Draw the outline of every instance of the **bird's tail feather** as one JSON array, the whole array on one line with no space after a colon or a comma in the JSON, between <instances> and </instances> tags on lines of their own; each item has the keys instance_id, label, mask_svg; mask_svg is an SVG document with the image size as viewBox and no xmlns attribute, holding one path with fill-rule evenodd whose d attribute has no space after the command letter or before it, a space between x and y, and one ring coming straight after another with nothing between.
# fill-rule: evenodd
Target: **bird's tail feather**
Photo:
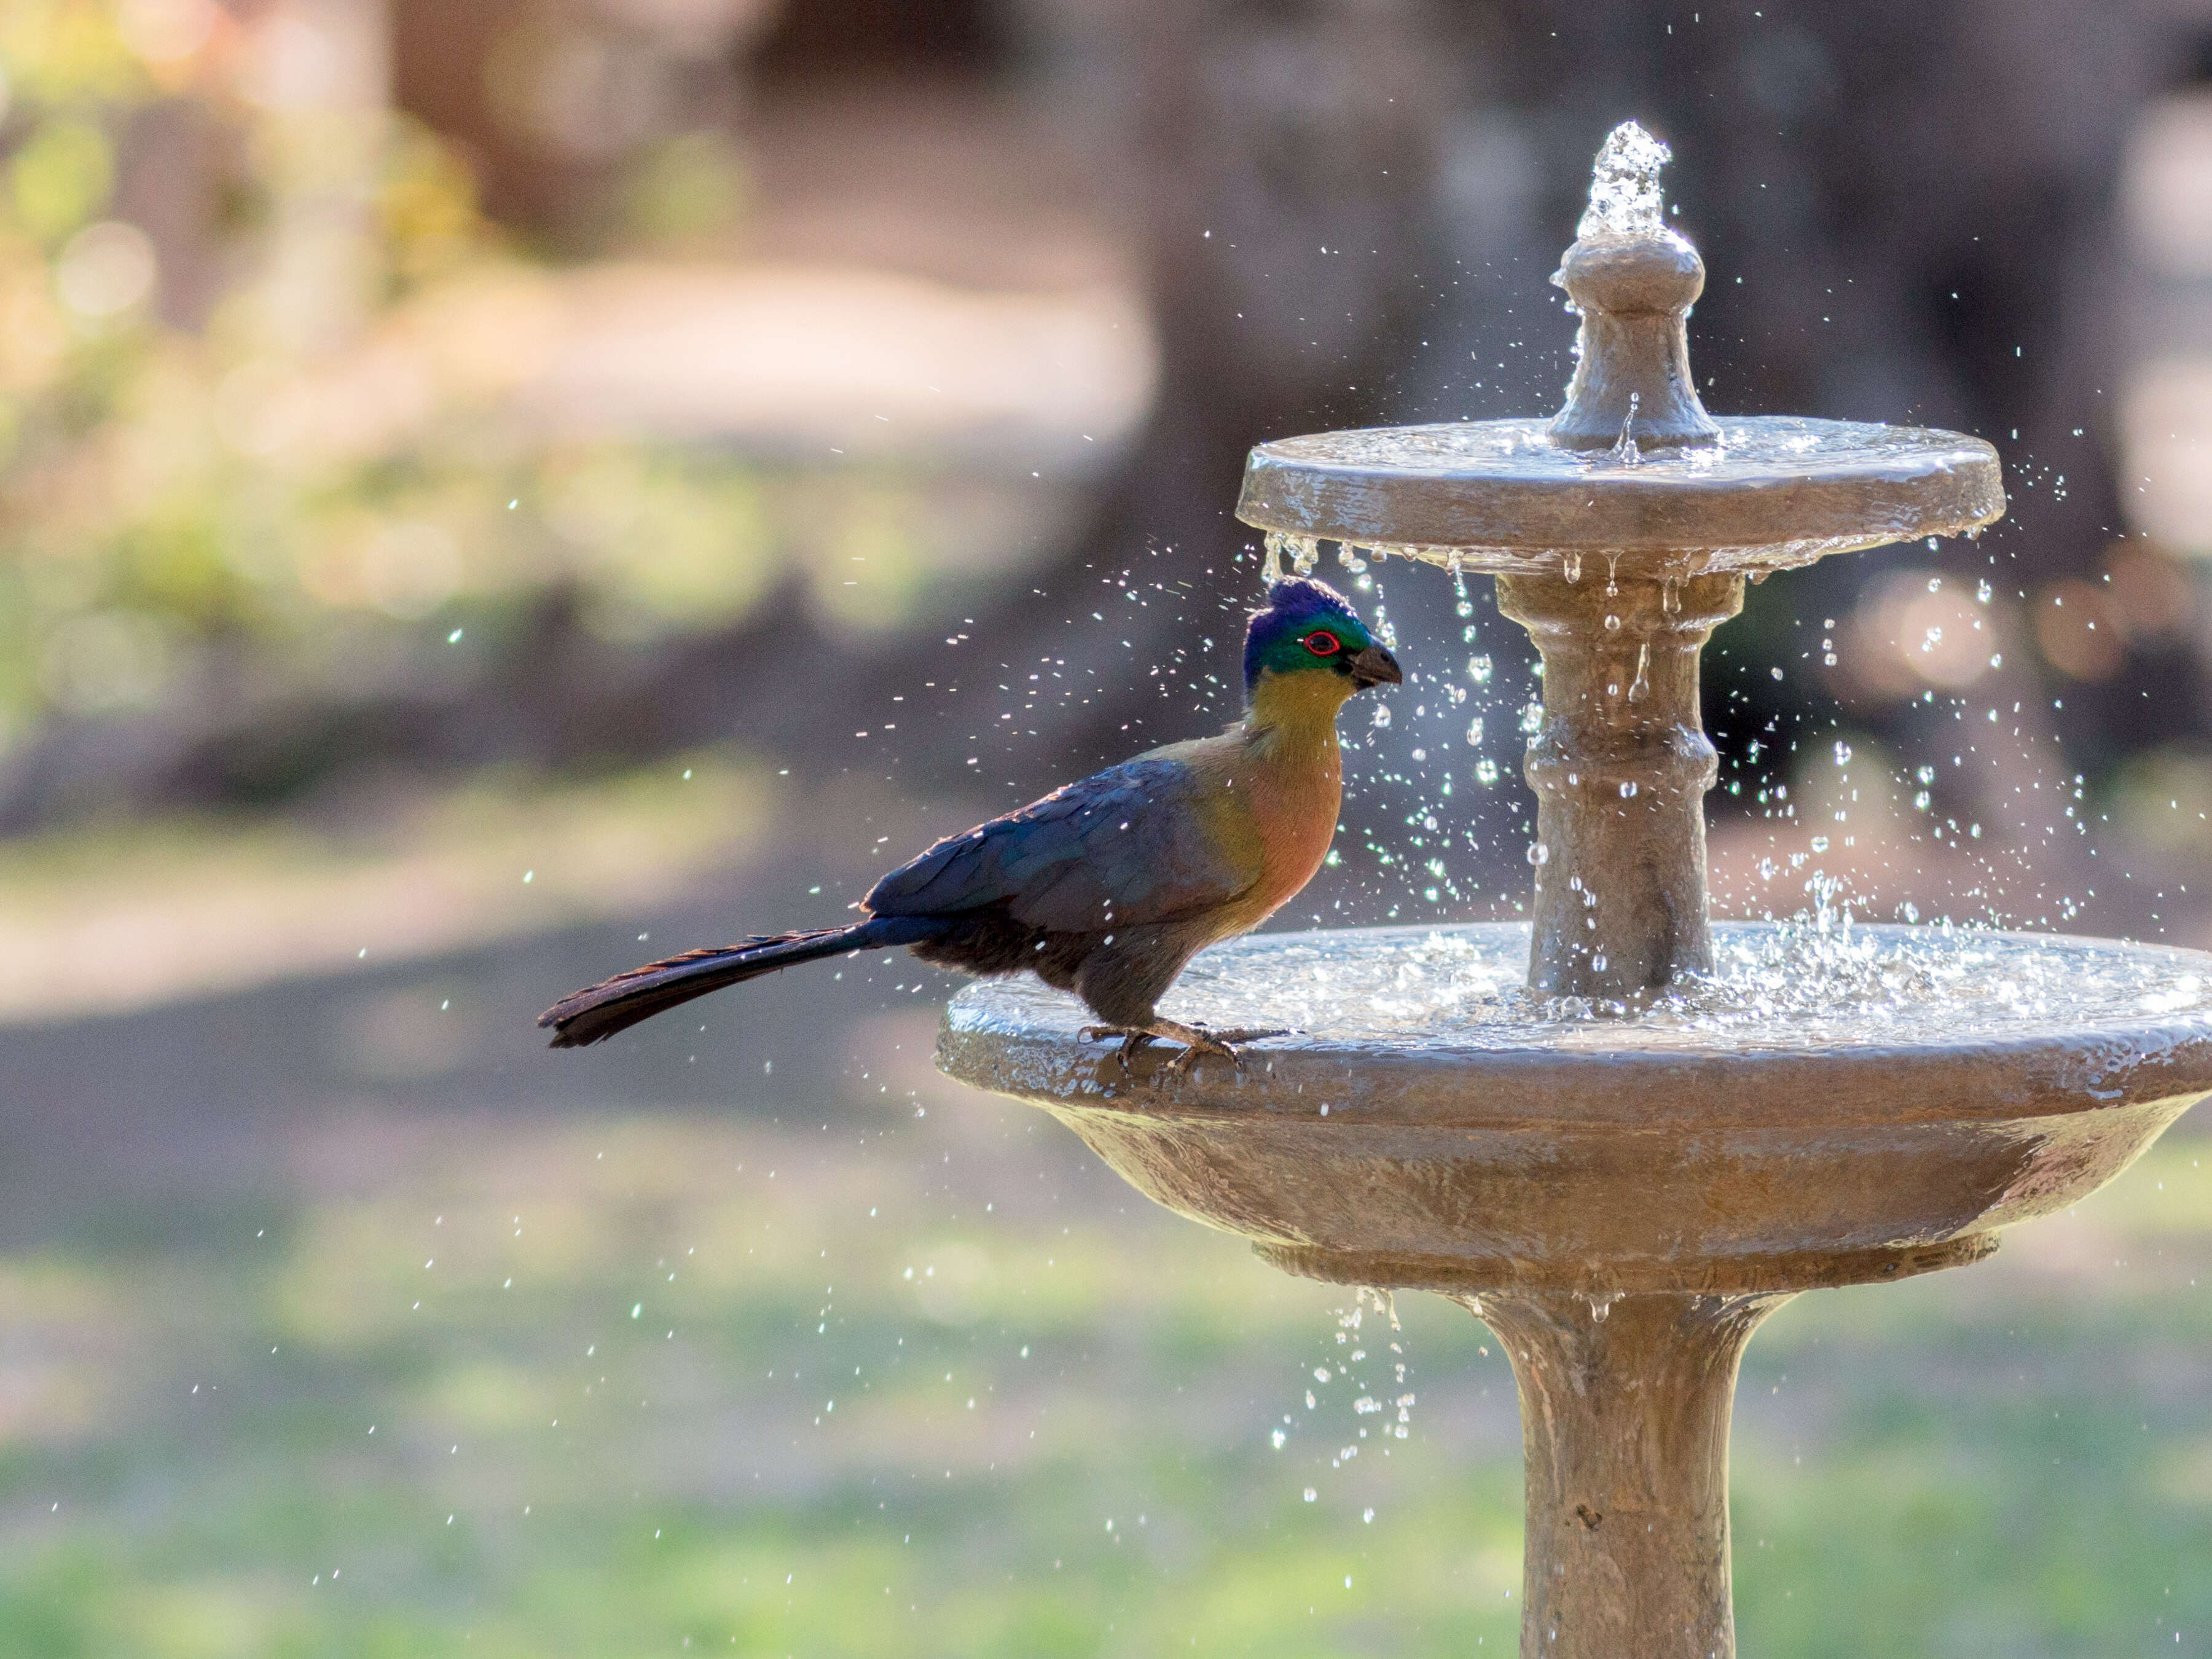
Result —
<instances>
[{"instance_id":1,"label":"bird's tail feather","mask_svg":"<svg viewBox=\"0 0 2212 1659\"><path fill-rule=\"evenodd\" d=\"M913 944L934 938L945 930L943 920L921 917L879 917L840 928L756 937L729 946L696 950L629 970L562 998L538 1018L538 1025L554 1030L550 1045L556 1048L584 1046L605 1040L637 1023L712 991L799 963L858 951Z\"/></svg>"}]
</instances>

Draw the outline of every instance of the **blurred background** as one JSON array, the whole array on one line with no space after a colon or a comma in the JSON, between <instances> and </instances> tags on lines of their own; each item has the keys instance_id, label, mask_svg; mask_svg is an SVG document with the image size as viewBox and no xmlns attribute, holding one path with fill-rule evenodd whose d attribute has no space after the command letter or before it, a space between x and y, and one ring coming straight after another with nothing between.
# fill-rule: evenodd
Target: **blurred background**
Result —
<instances>
[{"instance_id":1,"label":"blurred background","mask_svg":"<svg viewBox=\"0 0 2212 1659\"><path fill-rule=\"evenodd\" d=\"M944 980L897 958L762 984L583 1055L547 1056L529 1021L556 994L653 953L824 919L927 842L1115 757L1231 719L1256 550L1229 512L1250 443L1330 425L1545 413L1565 382L1571 326L1548 283L1605 131L1632 115L1674 147L1669 196L1709 265L1691 346L1711 409L1909 421L1976 432L2005 455L2011 516L1983 538L1837 559L1759 588L1706 654L1717 908L1787 916L1824 876L1864 915L2051 927L2212 947L2212 9L2201 0L6 0L0 12L0 1656L1462 1654L1516 1640L1519 1454L1510 1372L1473 1321L1408 1297L1401 1328L1141 1204L1040 1115L945 1086L927 1063ZM1967 1273L1801 1299L1753 1346L1736 1440L1739 1613L1749 1652L2212 1654L2212 1189L2187 1121L2116 1188ZM1328 563L1415 671L1379 714L1357 707L1340 854L1284 924L1512 917L1525 895L1527 642L1441 571Z\"/></svg>"}]
</instances>

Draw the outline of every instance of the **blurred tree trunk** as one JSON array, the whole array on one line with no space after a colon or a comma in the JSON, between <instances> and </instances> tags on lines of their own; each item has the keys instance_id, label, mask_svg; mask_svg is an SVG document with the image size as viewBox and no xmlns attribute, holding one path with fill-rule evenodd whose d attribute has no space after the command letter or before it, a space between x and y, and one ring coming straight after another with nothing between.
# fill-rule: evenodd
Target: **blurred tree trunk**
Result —
<instances>
[{"instance_id":1,"label":"blurred tree trunk","mask_svg":"<svg viewBox=\"0 0 2212 1659\"><path fill-rule=\"evenodd\" d=\"M1258 597L1256 564L1236 560L1259 538L1232 515L1247 449L1264 438L1387 418L1395 411L1390 382L1407 362L1410 325L1435 292L1443 258L1433 234L1435 137L1452 104L1445 36L1428 7L1360 0L1269 6L1221 0L1156 0L1133 29L1139 43L1136 94L1126 113L1127 148L1162 365L1158 398L1141 437L1102 490L1088 530L1050 567L975 623L974 647L1010 662L1049 655L1126 690L1204 633L1222 645L1211 666L1229 688L1215 700L1224 719L1236 712L1243 610ZM1157 726L1131 719L1126 696L1070 709L1071 737L1084 758L1105 758L1192 731L1186 680ZM902 678L943 670L942 653L927 651L899 670ZM1154 583L1187 588L1188 603L1162 602ZM1122 598L1123 580L1149 595L1141 606ZM1121 625L1100 629L1091 611Z\"/></svg>"}]
</instances>

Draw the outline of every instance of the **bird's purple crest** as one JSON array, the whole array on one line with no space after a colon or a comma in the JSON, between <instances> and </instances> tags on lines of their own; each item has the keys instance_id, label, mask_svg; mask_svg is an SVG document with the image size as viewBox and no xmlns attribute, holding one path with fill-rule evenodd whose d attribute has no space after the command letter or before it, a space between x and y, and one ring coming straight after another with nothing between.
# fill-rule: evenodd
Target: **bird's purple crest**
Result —
<instances>
[{"instance_id":1,"label":"bird's purple crest","mask_svg":"<svg viewBox=\"0 0 2212 1659\"><path fill-rule=\"evenodd\" d=\"M1302 576L1279 579L1269 585L1267 606L1250 615L1243 664L1247 690L1255 684L1261 670L1310 665L1297 650L1285 650L1317 624L1340 635L1343 644L1354 653L1373 642L1366 629L1344 597L1321 580Z\"/></svg>"}]
</instances>

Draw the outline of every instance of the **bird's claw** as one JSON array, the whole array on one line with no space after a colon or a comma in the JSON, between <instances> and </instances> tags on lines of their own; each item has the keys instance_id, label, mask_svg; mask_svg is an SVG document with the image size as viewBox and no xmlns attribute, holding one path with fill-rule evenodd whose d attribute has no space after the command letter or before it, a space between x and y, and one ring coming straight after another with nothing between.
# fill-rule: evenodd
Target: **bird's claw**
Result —
<instances>
[{"instance_id":1,"label":"bird's claw","mask_svg":"<svg viewBox=\"0 0 2212 1659\"><path fill-rule=\"evenodd\" d=\"M1188 1043L1164 1067L1167 1073L1178 1079L1187 1078L1191 1074L1199 1059L1207 1054L1218 1054L1227 1058L1241 1074L1244 1062L1234 1048L1225 1044L1207 1039Z\"/></svg>"},{"instance_id":2,"label":"bird's claw","mask_svg":"<svg viewBox=\"0 0 2212 1659\"><path fill-rule=\"evenodd\" d=\"M1218 1032L1205 1027L1194 1027L1182 1051L1170 1061L1165 1070L1179 1078L1188 1076L1200 1059L1210 1054L1228 1058L1240 1073L1245 1070L1243 1058L1236 1045L1287 1034L1287 1028L1234 1028Z\"/></svg>"},{"instance_id":3,"label":"bird's claw","mask_svg":"<svg viewBox=\"0 0 2212 1659\"><path fill-rule=\"evenodd\" d=\"M1156 1041L1167 1040L1182 1043L1182 1049L1163 1068L1166 1073L1179 1079L1188 1076L1199 1060L1209 1054L1227 1058L1242 1073L1244 1061L1235 1045L1288 1034L1288 1028L1235 1028L1218 1031L1207 1027L1163 1021L1151 1029L1097 1024L1079 1028L1079 1040L1085 1042L1118 1036L1123 1040L1117 1057L1125 1066L1139 1050Z\"/></svg>"}]
</instances>

